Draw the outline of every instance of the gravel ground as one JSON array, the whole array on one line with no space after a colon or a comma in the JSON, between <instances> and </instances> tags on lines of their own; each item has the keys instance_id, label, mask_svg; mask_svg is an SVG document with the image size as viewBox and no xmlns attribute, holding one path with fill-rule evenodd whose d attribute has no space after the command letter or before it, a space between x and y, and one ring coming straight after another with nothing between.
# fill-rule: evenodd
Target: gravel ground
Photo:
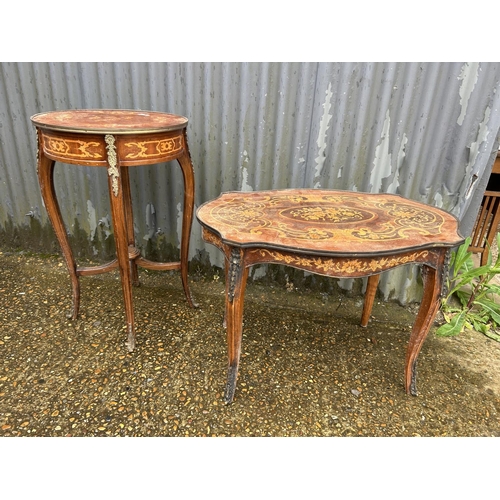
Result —
<instances>
[{"instance_id":1,"label":"gravel ground","mask_svg":"<svg viewBox=\"0 0 500 500\"><path fill-rule=\"evenodd\" d=\"M366 330L358 326L363 302L360 297L336 296L254 284L248 285L245 306L243 346L237 390L233 405L223 404L227 356L223 326L224 279L191 275L192 292L201 307L195 311L186 305L178 273L140 271L141 286L134 289L137 341L135 352L127 353L123 304L118 273L81 278L81 315L74 323L66 318L71 303L69 279L61 257L0 251L0 436L500 436L500 345L473 331L454 338L436 338L431 331L419 357L417 398L405 395L403 388L404 355L417 306L402 307L396 303L375 302L372 320Z\"/></svg>"}]
</instances>

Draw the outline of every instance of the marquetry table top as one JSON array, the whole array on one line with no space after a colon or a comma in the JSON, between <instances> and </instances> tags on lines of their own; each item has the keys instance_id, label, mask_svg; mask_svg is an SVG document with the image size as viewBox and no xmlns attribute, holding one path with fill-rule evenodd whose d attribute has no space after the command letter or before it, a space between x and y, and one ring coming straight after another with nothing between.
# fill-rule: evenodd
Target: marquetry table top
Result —
<instances>
[{"instance_id":1,"label":"marquetry table top","mask_svg":"<svg viewBox=\"0 0 500 500\"><path fill-rule=\"evenodd\" d=\"M464 239L458 232L456 217L442 210L396 195L313 189L277 190L249 192L225 192L216 199L203 204L197 211L197 218L203 226L219 235L224 243L245 247L257 246L328 255L390 254L415 248L452 247L462 243Z\"/></svg>"},{"instance_id":2,"label":"marquetry table top","mask_svg":"<svg viewBox=\"0 0 500 500\"><path fill-rule=\"evenodd\" d=\"M136 110L98 109L92 110L84 109L76 110L53 111L34 115L30 118L36 127L59 131L86 133L93 134L97 133L116 134L136 134L167 131L178 130L186 127L188 119L182 116L159 112Z\"/></svg>"}]
</instances>

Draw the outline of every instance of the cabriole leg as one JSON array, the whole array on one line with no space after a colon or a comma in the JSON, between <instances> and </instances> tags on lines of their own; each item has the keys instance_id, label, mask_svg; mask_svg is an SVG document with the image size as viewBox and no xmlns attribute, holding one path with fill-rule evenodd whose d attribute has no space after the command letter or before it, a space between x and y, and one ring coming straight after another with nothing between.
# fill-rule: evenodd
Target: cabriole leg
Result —
<instances>
[{"instance_id":1,"label":"cabriole leg","mask_svg":"<svg viewBox=\"0 0 500 500\"><path fill-rule=\"evenodd\" d=\"M420 306L410 337L406 355L405 368L405 389L407 394L417 395L416 380L416 369L417 357L433 323L435 317L440 305L440 300L442 288L442 271L429 266L425 265L422 268L422 275L424 287L423 296Z\"/></svg>"},{"instance_id":2,"label":"cabriole leg","mask_svg":"<svg viewBox=\"0 0 500 500\"><path fill-rule=\"evenodd\" d=\"M235 393L241 348L242 330L243 308L245 289L248 276L248 270L242 263L241 251L238 249L233 249L230 255L230 261L225 263L228 268L226 284L226 304L225 308L226 312L228 355L228 371L226 388L224 400L229 405L233 400Z\"/></svg>"},{"instance_id":3,"label":"cabriole leg","mask_svg":"<svg viewBox=\"0 0 500 500\"><path fill-rule=\"evenodd\" d=\"M187 141L186 134L184 131L184 136L186 151L177 161L182 169L184 184L183 219L182 226L181 249L180 248L181 258L181 278L186 298L191 307L198 307L198 305L193 299L190 292L188 280L188 260L190 235L192 223L194 204L194 175L193 166L187 148Z\"/></svg>"},{"instance_id":4,"label":"cabriole leg","mask_svg":"<svg viewBox=\"0 0 500 500\"><path fill-rule=\"evenodd\" d=\"M132 201L129 176L129 167L122 167L121 170L123 195L125 211L125 216L127 236L128 246L131 247L135 247L135 239L133 218ZM135 258L130 258L130 263L129 263L132 283L135 287L140 285L138 274L138 267Z\"/></svg>"},{"instance_id":5,"label":"cabriole leg","mask_svg":"<svg viewBox=\"0 0 500 500\"><path fill-rule=\"evenodd\" d=\"M73 255L58 203L53 180L53 174L55 162L45 156L41 147L39 147L38 156L38 176L41 193L48 215L61 248L67 266L71 281L72 293L72 309L68 317L74 320L78 317L80 299L80 287L76 264Z\"/></svg>"},{"instance_id":6,"label":"cabriole leg","mask_svg":"<svg viewBox=\"0 0 500 500\"><path fill-rule=\"evenodd\" d=\"M107 144L108 156L108 184L115 239L116 251L120 272L125 309L127 328L127 347L130 352L134 350L135 344L134 315L132 297L132 283L130 270L128 246L126 215L126 203L122 177L116 153L115 138L110 135L106 135L105 139Z\"/></svg>"}]
</instances>

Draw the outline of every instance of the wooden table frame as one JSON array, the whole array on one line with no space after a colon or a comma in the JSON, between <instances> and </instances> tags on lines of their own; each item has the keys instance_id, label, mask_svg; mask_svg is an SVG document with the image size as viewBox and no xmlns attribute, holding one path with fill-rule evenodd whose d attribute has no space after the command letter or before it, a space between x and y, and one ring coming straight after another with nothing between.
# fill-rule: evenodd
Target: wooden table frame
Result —
<instances>
[{"instance_id":1,"label":"wooden table frame","mask_svg":"<svg viewBox=\"0 0 500 500\"><path fill-rule=\"evenodd\" d=\"M257 264L282 264L329 277L346 278L368 277L368 281L360 326L367 326L381 272L408 264L421 265L424 290L422 301L411 332L406 354L405 369L405 391L416 396L416 365L418 355L439 308L449 262L450 249L462 243L464 238L458 234L456 219L451 215L432 207L391 195L380 195L380 200L411 204L410 210L421 211L446 220L446 230L441 235L425 237L423 242L416 244L418 237L396 244L379 241L377 250L371 249L368 239L365 252L349 251L349 247L353 242L337 244L337 248L327 252L325 244L320 250L316 250L313 241L291 239L294 243L288 242L289 233L295 235L305 227L300 221L287 228L266 217L272 200L284 196L291 200L320 194L346 196L354 195L358 199L378 200L377 195L332 191L308 190L279 190L253 193L224 193L217 199L206 203L197 209L197 217L201 225L204 240L220 249L224 253L226 282L224 323L227 330L228 356L228 374L224 399L229 405L234 399L241 350L243 307L244 296L249 268ZM248 209L248 231L243 225L235 229L230 223L232 203ZM338 241L336 229L316 220L315 232L328 228L333 235L332 241ZM255 223L259 211L262 221ZM261 197L253 206L253 198ZM278 213L290 212L290 207ZM234 219L233 226L241 222ZM221 222L226 217L228 224Z\"/></svg>"},{"instance_id":2,"label":"wooden table frame","mask_svg":"<svg viewBox=\"0 0 500 500\"><path fill-rule=\"evenodd\" d=\"M190 306L196 306L191 296L188 283L188 251L194 204L194 173L187 142L186 127L188 121L185 117L163 113L133 110L69 110L36 114L31 119L36 128L38 145L37 170L42 197L49 217L62 250L70 276L72 289L72 310L69 317L76 319L79 311L80 297L79 277L100 274L119 268L121 279L127 327L127 347L130 352L135 348L135 333L132 294L132 285L139 285L137 266L152 270L170 270L179 269L185 295ZM53 180L55 161L76 165L106 168L108 172L108 186L117 258L104 265L91 267L77 267L60 211ZM131 195L129 176L129 167L133 167L168 162L176 159L181 168L184 182L183 212L180 262L163 263L150 261L141 256L135 244Z\"/></svg>"}]
</instances>

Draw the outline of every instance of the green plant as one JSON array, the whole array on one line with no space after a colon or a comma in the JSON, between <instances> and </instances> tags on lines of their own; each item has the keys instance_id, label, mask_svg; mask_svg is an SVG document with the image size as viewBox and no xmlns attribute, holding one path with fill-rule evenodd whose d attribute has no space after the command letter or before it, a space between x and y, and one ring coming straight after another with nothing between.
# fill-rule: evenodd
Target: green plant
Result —
<instances>
[{"instance_id":1,"label":"green plant","mask_svg":"<svg viewBox=\"0 0 500 500\"><path fill-rule=\"evenodd\" d=\"M500 303L494 301L494 296L500 296L500 286L492 281L495 276L500 274L500 254L493 264L491 251L488 256L487 264L480 267L474 267L472 255L468 250L471 240L470 236L458 249L451 254L450 263L452 274L447 278L448 292L442 299L442 311L445 321L435 332L437 336L454 336L467 329L473 329L484 334L490 338L500 342L500 335L493 330L500 325ZM500 232L497 236L498 248L500 248ZM453 300L454 295L458 300L458 304Z\"/></svg>"}]
</instances>

